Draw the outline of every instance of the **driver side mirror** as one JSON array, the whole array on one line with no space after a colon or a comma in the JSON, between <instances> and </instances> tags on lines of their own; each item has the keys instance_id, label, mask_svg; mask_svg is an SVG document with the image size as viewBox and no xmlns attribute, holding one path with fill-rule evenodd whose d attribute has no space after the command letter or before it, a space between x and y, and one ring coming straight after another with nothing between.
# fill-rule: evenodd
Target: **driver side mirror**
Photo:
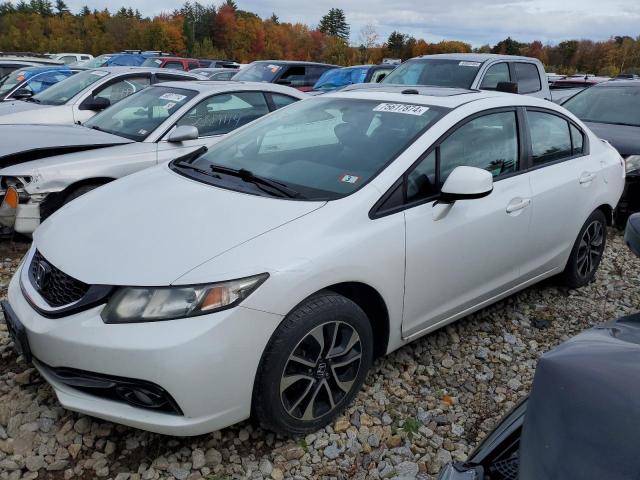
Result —
<instances>
[{"instance_id":1,"label":"driver side mirror","mask_svg":"<svg viewBox=\"0 0 640 480\"><path fill-rule=\"evenodd\" d=\"M376 83L380 83L387 75L387 73L384 73L382 74L376 79Z\"/></svg>"},{"instance_id":2,"label":"driver side mirror","mask_svg":"<svg viewBox=\"0 0 640 480\"><path fill-rule=\"evenodd\" d=\"M458 166L449 175L442 188L439 203L453 203L460 200L478 199L489 195L493 189L493 178L491 173L485 170L479 168L466 166Z\"/></svg>"},{"instance_id":3,"label":"driver side mirror","mask_svg":"<svg viewBox=\"0 0 640 480\"><path fill-rule=\"evenodd\" d=\"M499 82L496 87L496 91L501 92L507 93L518 94L518 84L515 82Z\"/></svg>"},{"instance_id":4,"label":"driver side mirror","mask_svg":"<svg viewBox=\"0 0 640 480\"><path fill-rule=\"evenodd\" d=\"M86 110L101 111L109 107L111 103L109 99L102 97L90 97L81 104L80 109L82 110Z\"/></svg>"},{"instance_id":5,"label":"driver side mirror","mask_svg":"<svg viewBox=\"0 0 640 480\"><path fill-rule=\"evenodd\" d=\"M26 88L21 88L17 90L11 95L11 98L19 100L30 98L35 94L30 90Z\"/></svg>"},{"instance_id":6,"label":"driver side mirror","mask_svg":"<svg viewBox=\"0 0 640 480\"><path fill-rule=\"evenodd\" d=\"M199 131L197 127L188 125L184 125L178 127L169 134L167 141L173 143L177 143L189 140L195 140L199 138Z\"/></svg>"}]
</instances>

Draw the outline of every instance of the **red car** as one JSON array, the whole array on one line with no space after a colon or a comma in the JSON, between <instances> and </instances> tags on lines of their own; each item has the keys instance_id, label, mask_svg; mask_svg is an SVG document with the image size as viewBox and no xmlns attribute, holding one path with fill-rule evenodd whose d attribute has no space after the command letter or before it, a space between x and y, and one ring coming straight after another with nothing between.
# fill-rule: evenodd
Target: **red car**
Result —
<instances>
[{"instance_id":1,"label":"red car","mask_svg":"<svg viewBox=\"0 0 640 480\"><path fill-rule=\"evenodd\" d=\"M142 64L142 66L149 67L163 68L187 71L201 67L200 66L199 61L196 59L168 56L158 56L156 57L151 57L145 60Z\"/></svg>"}]
</instances>

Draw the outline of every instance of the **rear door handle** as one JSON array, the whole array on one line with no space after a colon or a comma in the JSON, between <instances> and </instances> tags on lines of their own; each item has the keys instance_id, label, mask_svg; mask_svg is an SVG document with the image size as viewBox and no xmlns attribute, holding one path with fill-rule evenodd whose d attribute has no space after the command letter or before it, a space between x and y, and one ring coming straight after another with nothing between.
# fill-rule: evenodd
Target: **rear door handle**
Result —
<instances>
[{"instance_id":1,"label":"rear door handle","mask_svg":"<svg viewBox=\"0 0 640 480\"><path fill-rule=\"evenodd\" d=\"M579 179L579 183L582 184L586 184L592 182L595 178L596 177L595 173L589 172L585 172L583 173L582 173Z\"/></svg>"},{"instance_id":2,"label":"rear door handle","mask_svg":"<svg viewBox=\"0 0 640 480\"><path fill-rule=\"evenodd\" d=\"M510 214L517 212L526 208L530 205L531 199L527 198L521 199L523 198L518 198L513 200L507 205L506 210L507 213Z\"/></svg>"}]
</instances>

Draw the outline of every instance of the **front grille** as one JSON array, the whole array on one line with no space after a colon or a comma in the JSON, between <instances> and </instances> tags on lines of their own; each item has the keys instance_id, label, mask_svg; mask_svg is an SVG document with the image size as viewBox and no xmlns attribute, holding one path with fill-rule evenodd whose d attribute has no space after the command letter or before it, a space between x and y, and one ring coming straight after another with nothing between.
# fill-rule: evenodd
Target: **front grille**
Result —
<instances>
[{"instance_id":1,"label":"front grille","mask_svg":"<svg viewBox=\"0 0 640 480\"><path fill-rule=\"evenodd\" d=\"M30 266L30 279L32 284L37 291L46 301L52 307L61 307L79 301L89 290L90 286L66 274L54 266L45 259L40 252L36 250Z\"/></svg>"}]
</instances>

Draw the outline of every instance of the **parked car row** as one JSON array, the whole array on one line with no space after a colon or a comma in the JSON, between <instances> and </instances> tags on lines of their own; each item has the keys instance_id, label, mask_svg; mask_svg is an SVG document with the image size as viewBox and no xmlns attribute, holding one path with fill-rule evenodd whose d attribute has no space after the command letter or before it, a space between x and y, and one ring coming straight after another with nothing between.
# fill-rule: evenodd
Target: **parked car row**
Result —
<instances>
[{"instance_id":1,"label":"parked car row","mask_svg":"<svg viewBox=\"0 0 640 480\"><path fill-rule=\"evenodd\" d=\"M286 434L304 434L331 422L357 394L375 358L542 279L555 276L574 289L588 283L595 275L606 244L606 228L625 186L625 162L610 144L599 139L578 116L546 99L539 64L519 58L440 58L409 61L391 71L381 83L362 83L312 97L302 92L333 66L293 62L255 62L228 81L189 80L157 83L153 75L184 73L152 68L146 81L79 125L10 124L0 126L1 136L12 140L2 147L0 222L34 237L32 246L10 284L4 311L15 345L53 387L61 403L68 408L124 424L168 434L195 435L224 427L253 415L264 427ZM25 102L44 122L55 107L43 105L48 93L74 114L84 102L97 103L99 80L79 88L97 73L124 82L115 72L138 70L106 68L81 72ZM517 89L530 95L508 95L500 91ZM443 83L437 86L419 85L419 81Z\"/></svg>"}]
</instances>

